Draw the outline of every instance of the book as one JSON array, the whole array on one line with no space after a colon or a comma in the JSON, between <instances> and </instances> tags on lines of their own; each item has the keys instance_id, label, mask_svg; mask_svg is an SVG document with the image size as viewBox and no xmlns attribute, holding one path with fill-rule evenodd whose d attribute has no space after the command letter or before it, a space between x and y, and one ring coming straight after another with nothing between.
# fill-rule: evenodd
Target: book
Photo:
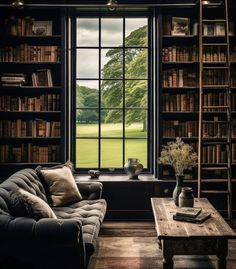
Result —
<instances>
[{"instance_id":1,"label":"book","mask_svg":"<svg viewBox=\"0 0 236 269\"><path fill-rule=\"evenodd\" d=\"M184 216L193 218L197 217L200 213L201 212L201 208L187 207L181 207L183 208L179 208L176 213L176 216Z\"/></svg>"},{"instance_id":2,"label":"book","mask_svg":"<svg viewBox=\"0 0 236 269\"><path fill-rule=\"evenodd\" d=\"M211 217L211 213L207 212L200 212L195 218L191 217L183 216L173 215L173 219L177 221L183 221L193 223L202 223Z\"/></svg>"}]
</instances>

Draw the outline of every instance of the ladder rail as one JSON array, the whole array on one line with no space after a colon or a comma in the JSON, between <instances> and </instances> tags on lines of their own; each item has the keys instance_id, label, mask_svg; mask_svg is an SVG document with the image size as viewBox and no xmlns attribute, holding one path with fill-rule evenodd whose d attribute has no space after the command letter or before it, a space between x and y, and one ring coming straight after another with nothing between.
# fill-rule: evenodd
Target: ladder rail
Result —
<instances>
[{"instance_id":1,"label":"ladder rail","mask_svg":"<svg viewBox=\"0 0 236 269\"><path fill-rule=\"evenodd\" d=\"M232 221L232 179L231 175L232 173L231 168L232 160L231 152L232 154L231 139L231 128L232 130L231 121L231 72L231 68L230 70L231 64L230 65L231 60L230 49L229 30L229 22L228 9L229 11L228 4L228 0L225 0L225 19L226 21L225 26L227 49L227 55L228 75L228 82L229 86L228 91L228 103L229 107L227 115L229 123L230 123L228 127L228 146L227 144L228 150L228 185L228 216L231 221Z\"/></svg>"}]
</instances>

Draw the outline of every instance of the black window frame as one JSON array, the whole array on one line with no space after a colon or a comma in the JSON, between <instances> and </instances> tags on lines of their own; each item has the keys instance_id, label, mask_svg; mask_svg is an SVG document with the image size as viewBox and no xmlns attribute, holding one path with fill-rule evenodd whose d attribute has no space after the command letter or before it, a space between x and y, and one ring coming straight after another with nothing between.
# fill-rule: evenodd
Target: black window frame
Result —
<instances>
[{"instance_id":1,"label":"black window frame","mask_svg":"<svg viewBox=\"0 0 236 269\"><path fill-rule=\"evenodd\" d=\"M133 79L134 80L147 80L147 125L148 127L147 138L128 138L129 139L146 139L147 143L147 168L143 169L143 173L148 174L153 174L154 172L153 162L154 158L154 121L153 117L154 105L153 96L154 98L153 89L154 88L153 81L153 14L149 11L115 11L111 12L105 11L96 12L92 11L75 11L71 17L71 64L72 68L71 73L71 88L72 86L71 95L72 104L71 113L72 124L71 137L71 159L75 165L75 172L87 173L89 169L98 169L106 174L119 174L124 173L123 167L113 169L97 167L99 168L80 168L76 167L76 109L76 84L77 80L76 73L76 56L77 48L98 48L99 52L99 79L95 79L99 81L99 120L98 125L100 125L101 101L101 82L104 78L101 78L101 59L100 55L102 49L111 48L120 48L111 46L107 47L101 46L101 18L123 18L123 29L125 29L125 18L147 18L148 24L148 46L144 48L148 50L148 61L147 66L148 70L147 74L147 78ZM85 46L81 47L77 46L76 41L77 32L76 21L77 18L99 18L99 45L96 47ZM101 147L101 139L105 139L101 135L101 126L97 137L93 137L93 139L98 139L99 143L98 148L98 164L101 165L100 155ZM124 142L127 138L125 135L125 129L124 127L122 137L118 138L123 142L122 150L123 160L123 166L126 162L125 157L125 144ZM124 91L124 85L126 80L129 80L124 76L125 68L125 63L123 60L123 77L115 80L120 80L123 84L123 93ZM136 48L141 49L145 47L140 47L131 46L127 47L123 45L122 50ZM124 121L126 109L124 105L122 108L123 114L123 127L125 123ZM80 80L96 80L89 78L80 78ZM125 38L125 31L123 31L123 41Z\"/></svg>"}]
</instances>

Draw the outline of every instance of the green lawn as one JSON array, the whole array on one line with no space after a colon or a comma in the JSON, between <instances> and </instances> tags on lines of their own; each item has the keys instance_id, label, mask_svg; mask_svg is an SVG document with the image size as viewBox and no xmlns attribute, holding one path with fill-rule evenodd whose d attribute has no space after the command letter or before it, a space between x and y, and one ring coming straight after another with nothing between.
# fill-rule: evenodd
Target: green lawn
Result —
<instances>
[{"instance_id":1,"label":"green lawn","mask_svg":"<svg viewBox=\"0 0 236 269\"><path fill-rule=\"evenodd\" d=\"M122 124L102 124L101 131L101 136L105 138L107 137L111 137L114 139L101 139L101 168L119 168L123 166L122 160L123 152L122 154L123 144L122 137ZM76 132L77 137L95 137L94 139L77 139L76 144L76 167L81 168L96 168L98 161L98 141L96 137L98 134L98 128L96 124L78 124ZM142 164L146 167L147 165L147 147L146 132L142 131L142 123L135 123L126 127L125 130L126 137L133 138L145 138L140 140L131 139L125 140L125 161L129 158L139 158Z\"/></svg>"}]
</instances>

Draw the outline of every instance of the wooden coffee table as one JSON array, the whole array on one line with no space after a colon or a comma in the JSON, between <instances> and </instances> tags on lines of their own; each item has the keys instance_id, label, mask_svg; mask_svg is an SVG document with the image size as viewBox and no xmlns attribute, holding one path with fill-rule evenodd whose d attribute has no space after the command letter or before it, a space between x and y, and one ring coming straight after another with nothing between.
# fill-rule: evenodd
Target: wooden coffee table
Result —
<instances>
[{"instance_id":1,"label":"wooden coffee table","mask_svg":"<svg viewBox=\"0 0 236 269\"><path fill-rule=\"evenodd\" d=\"M232 239L236 238L236 234L214 208L206 198L195 199L194 207L199 207L203 210L211 213L211 218L200 224L196 224L184 222L181 222L173 220L173 214L176 212L177 208L174 203L172 198L151 198L152 206L158 238L163 251L163 269L173 269L173 255L216 255L218 259L217 263L218 269L226 269L226 259L228 252L228 239Z\"/></svg>"}]
</instances>

